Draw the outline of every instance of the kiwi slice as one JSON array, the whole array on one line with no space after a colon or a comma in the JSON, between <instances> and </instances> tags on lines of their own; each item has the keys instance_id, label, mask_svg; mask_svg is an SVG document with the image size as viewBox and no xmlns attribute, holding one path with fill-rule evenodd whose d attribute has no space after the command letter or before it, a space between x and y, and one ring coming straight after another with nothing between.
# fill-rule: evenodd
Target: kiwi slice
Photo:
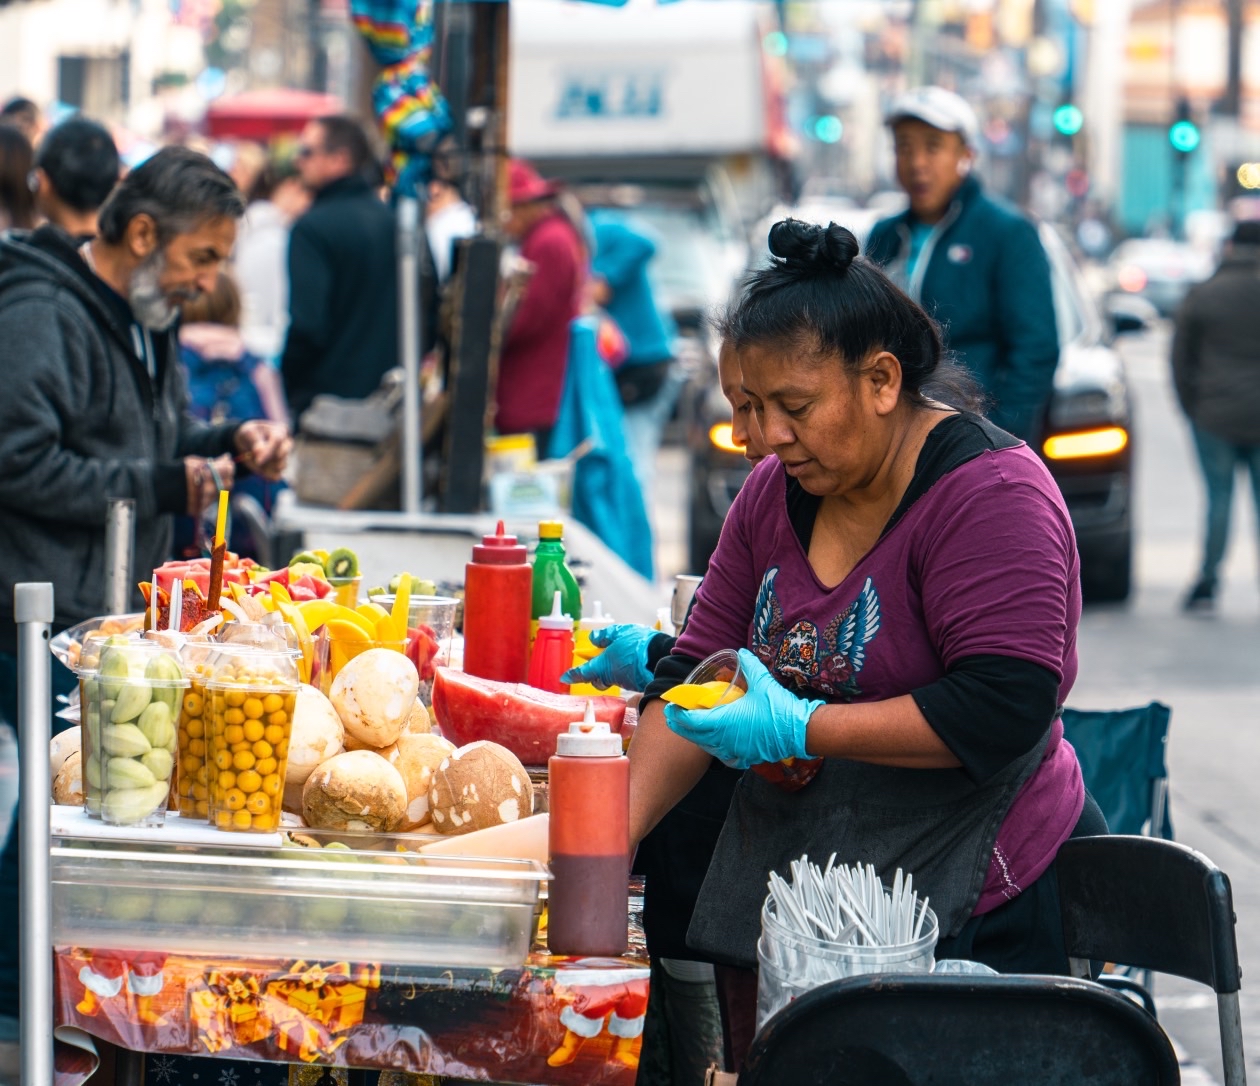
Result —
<instances>
[{"instance_id":1,"label":"kiwi slice","mask_svg":"<svg viewBox=\"0 0 1260 1086\"><path fill-rule=\"evenodd\" d=\"M347 548L337 548L330 552L328 559L324 566L326 574L330 579L346 580L351 579L359 574L359 564L357 556L353 551Z\"/></svg>"},{"instance_id":2,"label":"kiwi slice","mask_svg":"<svg viewBox=\"0 0 1260 1086\"><path fill-rule=\"evenodd\" d=\"M288 563L289 567L300 564L311 563L323 567L323 564L317 556L310 552L299 552L292 557Z\"/></svg>"},{"instance_id":3,"label":"kiwi slice","mask_svg":"<svg viewBox=\"0 0 1260 1086\"><path fill-rule=\"evenodd\" d=\"M405 573L399 573L392 576L387 587L390 594L397 594L401 583L401 580Z\"/></svg>"}]
</instances>

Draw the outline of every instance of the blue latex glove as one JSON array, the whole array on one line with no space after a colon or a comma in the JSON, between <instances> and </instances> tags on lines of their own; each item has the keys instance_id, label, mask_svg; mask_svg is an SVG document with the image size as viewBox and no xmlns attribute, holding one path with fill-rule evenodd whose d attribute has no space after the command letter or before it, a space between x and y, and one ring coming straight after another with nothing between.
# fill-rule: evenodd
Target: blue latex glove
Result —
<instances>
[{"instance_id":1,"label":"blue latex glove","mask_svg":"<svg viewBox=\"0 0 1260 1086\"><path fill-rule=\"evenodd\" d=\"M800 698L778 683L758 658L745 648L738 653L742 672L747 681L747 690L742 698L707 710L687 710L671 703L665 706L665 718L672 731L696 744L729 766L740 769L792 758L811 758L806 751L806 727L812 713L826 702Z\"/></svg>"},{"instance_id":2,"label":"blue latex glove","mask_svg":"<svg viewBox=\"0 0 1260 1086\"><path fill-rule=\"evenodd\" d=\"M605 651L579 667L571 668L561 676L561 682L566 684L587 683L601 689L617 686L638 691L644 690L654 676L647 663L649 643L660 631L644 626L632 624L615 624L592 631L590 638L592 644Z\"/></svg>"}]
</instances>

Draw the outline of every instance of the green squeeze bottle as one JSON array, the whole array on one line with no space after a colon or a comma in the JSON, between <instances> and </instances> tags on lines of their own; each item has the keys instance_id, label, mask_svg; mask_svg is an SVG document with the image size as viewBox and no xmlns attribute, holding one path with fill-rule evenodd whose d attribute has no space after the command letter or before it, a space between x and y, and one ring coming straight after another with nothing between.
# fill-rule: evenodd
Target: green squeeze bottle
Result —
<instances>
[{"instance_id":1,"label":"green squeeze bottle","mask_svg":"<svg viewBox=\"0 0 1260 1086\"><path fill-rule=\"evenodd\" d=\"M563 522L550 520L539 523L539 541L533 565L530 644L532 645L538 630L539 618L551 614L555 592L561 593L562 613L577 617L581 615L581 592L576 580L565 562L566 554L563 542Z\"/></svg>"}]
</instances>

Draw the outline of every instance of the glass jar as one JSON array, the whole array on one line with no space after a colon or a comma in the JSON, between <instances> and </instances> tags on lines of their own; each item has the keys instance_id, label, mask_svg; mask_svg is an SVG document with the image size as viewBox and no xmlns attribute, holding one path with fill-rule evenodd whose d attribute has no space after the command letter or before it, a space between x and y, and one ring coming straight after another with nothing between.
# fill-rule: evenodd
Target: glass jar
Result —
<instances>
[{"instance_id":1,"label":"glass jar","mask_svg":"<svg viewBox=\"0 0 1260 1086\"><path fill-rule=\"evenodd\" d=\"M208 814L210 823L223 830L266 832L278 830L286 765L299 680L298 663L293 653L234 644L221 646L214 658L212 675L206 685L209 702L209 741L207 746Z\"/></svg>"},{"instance_id":2,"label":"glass jar","mask_svg":"<svg viewBox=\"0 0 1260 1086\"><path fill-rule=\"evenodd\" d=\"M97 671L81 678L85 801L89 815L117 825L161 825L165 818L178 749L176 724L183 695L189 684L176 653L155 642L126 637L110 637L101 647Z\"/></svg>"}]
</instances>

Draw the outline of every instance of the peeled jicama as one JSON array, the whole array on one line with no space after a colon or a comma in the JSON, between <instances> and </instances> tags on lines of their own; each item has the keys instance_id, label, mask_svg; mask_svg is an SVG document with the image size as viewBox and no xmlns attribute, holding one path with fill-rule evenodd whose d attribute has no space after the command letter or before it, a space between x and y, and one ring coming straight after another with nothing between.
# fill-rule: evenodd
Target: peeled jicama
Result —
<instances>
[{"instance_id":1,"label":"peeled jicama","mask_svg":"<svg viewBox=\"0 0 1260 1086\"><path fill-rule=\"evenodd\" d=\"M343 725L330 700L314 687L304 684L299 687L294 712L285 779L287 784L302 785L319 764L342 752L344 737Z\"/></svg>"},{"instance_id":2,"label":"peeled jicama","mask_svg":"<svg viewBox=\"0 0 1260 1086\"><path fill-rule=\"evenodd\" d=\"M409 719L418 694L419 677L415 667L404 654L388 649L369 649L347 662L333 680L329 697L348 734L360 743L376 750L395 743Z\"/></svg>"}]
</instances>

